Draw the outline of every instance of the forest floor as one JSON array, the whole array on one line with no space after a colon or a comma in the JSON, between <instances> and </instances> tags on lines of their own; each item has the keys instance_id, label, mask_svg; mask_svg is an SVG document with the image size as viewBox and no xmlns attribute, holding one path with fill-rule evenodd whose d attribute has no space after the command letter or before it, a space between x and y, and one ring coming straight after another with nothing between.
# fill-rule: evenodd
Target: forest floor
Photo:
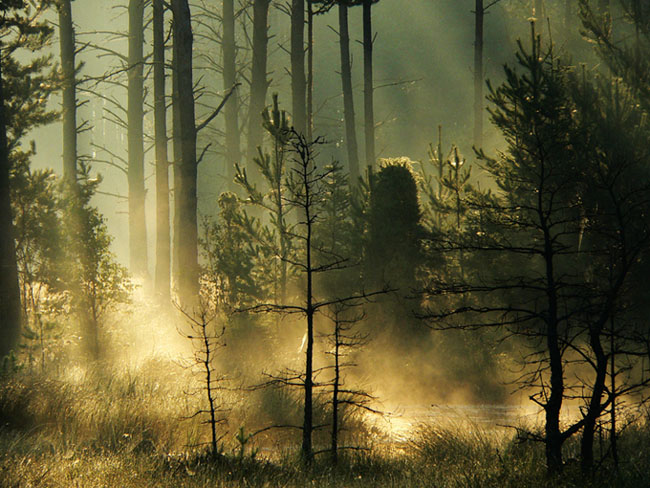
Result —
<instances>
[{"instance_id":1,"label":"forest floor","mask_svg":"<svg viewBox=\"0 0 650 488\"><path fill-rule=\"evenodd\" d=\"M385 440L380 433L360 422L348 424L349 430L342 440L347 445L363 446L362 450L343 450L335 467L327 452L320 453L310 467L304 467L298 455L299 432L250 439L241 425L255 429L254 417L261 425L282 420L279 413L298 412L289 397L255 397L245 406L248 416L234 409L228 410L217 456L208 455L204 445L206 428L199 416L188 415L195 407L179 383L156 375L156 381L151 380L152 375L142 369L137 373L84 376L67 374L67 380L53 379L53 374L18 372L0 377L0 487L250 487L426 487L594 487L598 486L637 487L650 485L650 429L644 420L629 424L619 436L619 469L613 468L606 438L596 447L603 460L593 477L583 477L577 463L577 439L567 443L564 453L568 464L560 477L550 478L545 474L543 445L517 438L513 430L497 431L472 423L443 424L431 418L413 427L408 436L401 435L400 441ZM328 439L324 433L315 436L316 450L326 449Z\"/></svg>"}]
</instances>

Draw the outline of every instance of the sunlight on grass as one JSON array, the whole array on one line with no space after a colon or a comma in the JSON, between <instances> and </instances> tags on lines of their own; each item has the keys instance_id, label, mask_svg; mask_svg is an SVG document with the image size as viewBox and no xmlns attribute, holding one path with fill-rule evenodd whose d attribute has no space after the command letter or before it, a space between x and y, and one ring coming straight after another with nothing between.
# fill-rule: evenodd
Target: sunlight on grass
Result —
<instances>
[{"instance_id":1,"label":"sunlight on grass","mask_svg":"<svg viewBox=\"0 0 650 488\"><path fill-rule=\"evenodd\" d=\"M136 369L115 371L73 371L60 380L45 375L16 373L5 377L0 388L0 486L158 487L321 486L473 487L478 486L603 486L603 480L616 481L617 486L640 486L647 484L650 462L647 452L640 447L649 445L650 436L644 422L631 425L620 438L620 448L626 452L626 462L617 474L604 464L598 484L580 480L577 467L569 462L562 479L550 480L545 475L543 445L518 439L513 429L495 428L494 424L474 422L471 418L431 417L423 423L402 416L367 424L359 419L348 434L350 445L359 445L365 439L366 450L343 451L338 466L331 466L327 453L319 455L311 468L304 469L295 450L296 434L292 432L270 432L251 440L242 457L233 432L263 412L276 422L291 414L293 400L284 393L278 395L267 392L245 408L238 405L236 393L223 392L231 406L220 446L222 450L217 459L208 455L201 444L207 440L206 427L198 417L187 418L197 407L194 397L184 394L192 380L187 371L165 360L151 358ZM390 423L392 436L377 426ZM326 446L327 436L322 436L318 443ZM567 453L575 452L574 446L568 446ZM253 432L247 426L243 432Z\"/></svg>"}]
</instances>

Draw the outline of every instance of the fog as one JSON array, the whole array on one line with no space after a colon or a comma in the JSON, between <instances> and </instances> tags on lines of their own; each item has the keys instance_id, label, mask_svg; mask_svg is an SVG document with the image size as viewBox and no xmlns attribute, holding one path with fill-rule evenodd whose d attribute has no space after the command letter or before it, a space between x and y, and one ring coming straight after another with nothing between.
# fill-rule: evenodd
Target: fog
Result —
<instances>
[{"instance_id":1,"label":"fog","mask_svg":"<svg viewBox=\"0 0 650 488\"><path fill-rule=\"evenodd\" d=\"M472 160L473 55L474 33L472 6L470 2L418 0L383 0L374 7L375 53L374 65L376 94L377 157L385 158L405 156L415 161L426 161L429 143L437 143L438 125L442 126L445 151L455 144ZM336 8L315 18L314 76L314 132L330 142L326 156L345 162L342 123L342 102ZM122 53L127 51L126 39L105 32L126 34L128 20L125 4L93 1L73 5L79 45L87 44L78 56L83 68L79 78L98 78L121 69L120 59L92 47L98 44ZM502 78L502 64L513 60L517 37L527 36L532 12L523 1L509 1L493 6L485 17L485 77L497 84ZM126 128L118 127L108 109L115 114L115 105L83 92L78 93L80 105L78 119L87 123L88 131L79 135L79 156L114 161L124 166L118 158L126 158ZM223 164L223 117L218 117L200 138L200 147L213 143L200 167L199 201L201 214L214 214L216 198L227 185ZM290 111L289 77L287 73L289 32L288 16L275 5L270 11L269 74L271 81L268 94L278 91L283 109ZM107 220L110 232L114 236L113 249L121 263L128 263L127 199L98 194L94 199ZM363 129L363 107L361 9L350 9L350 27L357 126L360 143ZM30 138L38 144L33 166L62 171L60 159L54 156L61 153L60 125L55 123L34 131ZM197 107L199 121L218 103L214 100L221 87L221 77L205 59L197 58L194 76L204 84L200 101L208 107ZM105 179L100 191L125 197L125 173L96 161L92 168ZM153 237L155 207L153 149L146 154L147 216L147 234ZM81 88L94 89L125 107L126 89L87 81ZM200 25L196 34L196 50L219 60L219 45L205 39ZM486 150L499 147L499 135L486 123ZM154 129L150 88L145 131L150 137ZM243 46L240 55L250 64L250 55ZM147 33L145 52L150 52L151 35ZM115 75L114 80L124 84L125 75ZM154 243L150 238L149 255L154 257ZM56 108L58 104L55 94L49 106ZM58 46L52 45L51 52L56 55ZM103 151L102 147L109 148L113 156ZM148 265L153 274L153 261Z\"/></svg>"},{"instance_id":2,"label":"fog","mask_svg":"<svg viewBox=\"0 0 650 488\"><path fill-rule=\"evenodd\" d=\"M601 474L618 487L645 484L648 476L618 469L647 438L650 343L646 278L650 269L649 71L650 12L636 0L484 0L382 0L378 1L172 0L63 0L0 6L19 26L33 11L44 11L19 29L2 19L0 42L20 47L2 56L0 129L10 136L2 167L3 236L0 329L0 473L9 472L14 486L44 478L53 486L140 486L196 486L353 486L448 486L549 486L569 472L578 487ZM352 93L346 88L345 43L338 30L347 5ZM476 23L482 20L482 73L477 77ZM65 60L65 41L74 47L76 70L73 77ZM313 45L308 45L309 8L324 8L313 17ZM75 37L65 38L66 9L70 9ZM309 84L309 55L313 55L313 88ZM372 17L372 50L368 44L368 18ZM39 69L36 55L49 55ZM98 478L90 479L99 457Z\"/></svg>"}]
</instances>

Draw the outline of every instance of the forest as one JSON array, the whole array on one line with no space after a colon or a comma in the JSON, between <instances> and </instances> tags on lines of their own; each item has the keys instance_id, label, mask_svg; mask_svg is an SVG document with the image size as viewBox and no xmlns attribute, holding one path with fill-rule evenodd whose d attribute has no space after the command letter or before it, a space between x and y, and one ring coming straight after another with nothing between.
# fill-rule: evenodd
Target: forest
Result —
<instances>
[{"instance_id":1,"label":"forest","mask_svg":"<svg viewBox=\"0 0 650 488\"><path fill-rule=\"evenodd\" d=\"M644 283L650 267L650 1L635 0L0 0L0 487L234 487L247 486L536 487L647 486L650 482L650 302Z\"/></svg>"}]
</instances>

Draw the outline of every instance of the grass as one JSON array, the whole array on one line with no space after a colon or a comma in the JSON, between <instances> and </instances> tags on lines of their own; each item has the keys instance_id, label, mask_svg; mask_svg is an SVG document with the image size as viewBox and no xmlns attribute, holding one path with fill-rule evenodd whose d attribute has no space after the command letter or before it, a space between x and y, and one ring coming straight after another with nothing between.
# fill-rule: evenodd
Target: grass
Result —
<instances>
[{"instance_id":1,"label":"grass","mask_svg":"<svg viewBox=\"0 0 650 488\"><path fill-rule=\"evenodd\" d=\"M198 406L198 399L186 393L191 380L171 363L148 362L135 371L109 372L107 368L56 379L37 373L16 373L0 378L0 487L46 486L57 487L304 487L499 487L574 487L607 486L636 487L650 484L650 432L644 423L632 424L620 437L620 469L615 471L608 457L593 480L583 478L576 463L569 463L561 478L551 480L545 475L543 449L539 444L518 442L510 432L496 432L471 424L445 425L423 425L415 429L410 440L396 445L369 438L376 435L357 422L349 438L365 439L370 450L342 452L338 466L332 466L326 454L319 455L311 468L305 468L298 459L299 431L254 440L242 459L233 434L243 424L247 433L255 429L251 404L232 405L227 415L231 425L221 440L222 451L215 459L200 445L207 440L205 426L198 417L182 420ZM289 395L268 394L254 402L262 411L256 415L282 423L284 410L295 416L294 399ZM565 455L570 458L576 451L576 440L566 446ZM255 449L267 446L255 458L250 455ZM317 441L325 445L325 435Z\"/></svg>"}]
</instances>

